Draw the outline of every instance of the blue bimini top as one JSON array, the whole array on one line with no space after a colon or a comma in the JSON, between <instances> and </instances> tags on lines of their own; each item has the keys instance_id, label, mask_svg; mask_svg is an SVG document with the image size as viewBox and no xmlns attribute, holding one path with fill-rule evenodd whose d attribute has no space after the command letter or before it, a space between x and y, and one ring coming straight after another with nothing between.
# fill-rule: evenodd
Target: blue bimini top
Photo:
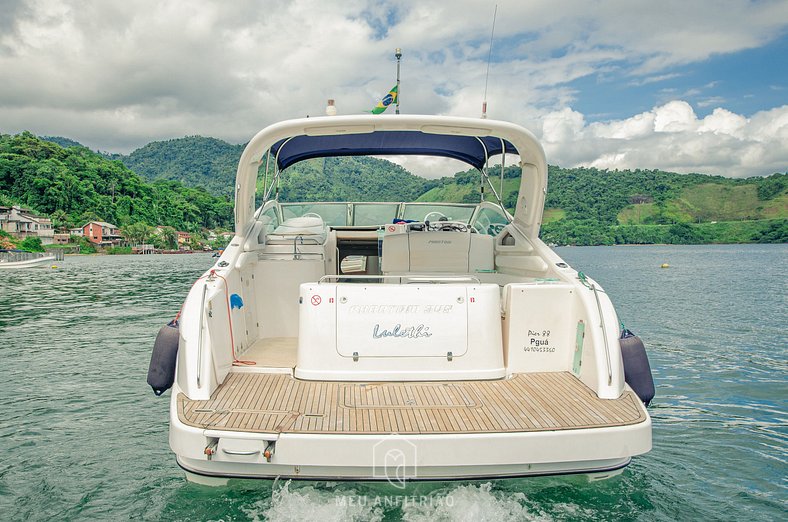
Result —
<instances>
[{"instance_id":1,"label":"blue bimini top","mask_svg":"<svg viewBox=\"0 0 788 522\"><path fill-rule=\"evenodd\" d=\"M278 169L283 170L298 162L313 158L347 156L394 155L417 155L447 157L462 161L478 169L482 168L490 157L504 153L518 154L516 148L509 142L500 138L489 136L480 137L456 135L445 135L412 131L376 131L370 133L318 136L301 135L281 140L271 146L271 152L277 159Z\"/></svg>"}]
</instances>

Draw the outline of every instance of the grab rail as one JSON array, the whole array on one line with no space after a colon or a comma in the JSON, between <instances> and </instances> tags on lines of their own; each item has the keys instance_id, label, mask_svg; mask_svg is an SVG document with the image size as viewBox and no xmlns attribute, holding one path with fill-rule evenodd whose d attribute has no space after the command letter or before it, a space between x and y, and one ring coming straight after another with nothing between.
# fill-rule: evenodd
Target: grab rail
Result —
<instances>
[{"instance_id":1,"label":"grab rail","mask_svg":"<svg viewBox=\"0 0 788 522\"><path fill-rule=\"evenodd\" d=\"M592 284L591 289L594 294L600 318L600 326L602 330L605 350L608 375L608 385L612 385L612 368L609 350L609 346L604 317L601 304L597 290L596 285Z\"/></svg>"},{"instance_id":2,"label":"grab rail","mask_svg":"<svg viewBox=\"0 0 788 522\"><path fill-rule=\"evenodd\" d=\"M409 282L446 283L473 282L477 284L481 284L480 278L473 276L442 276L420 275L356 275L330 274L322 276L318 281L318 284L329 282L329 280L365 280L376 279L381 281L391 279L398 279L402 284L403 278Z\"/></svg>"},{"instance_id":3,"label":"grab rail","mask_svg":"<svg viewBox=\"0 0 788 522\"><path fill-rule=\"evenodd\" d=\"M203 337L203 331L205 311L205 302L208 286L206 282L203 288L200 309L201 310L198 328L199 328L198 341L197 368L197 385L199 389L201 386L201 368Z\"/></svg>"},{"instance_id":4,"label":"grab rail","mask_svg":"<svg viewBox=\"0 0 788 522\"><path fill-rule=\"evenodd\" d=\"M247 451L237 450L230 450L225 448L221 448L223 452L229 455L246 456L254 455L260 452L260 450L251 450Z\"/></svg>"}]
</instances>

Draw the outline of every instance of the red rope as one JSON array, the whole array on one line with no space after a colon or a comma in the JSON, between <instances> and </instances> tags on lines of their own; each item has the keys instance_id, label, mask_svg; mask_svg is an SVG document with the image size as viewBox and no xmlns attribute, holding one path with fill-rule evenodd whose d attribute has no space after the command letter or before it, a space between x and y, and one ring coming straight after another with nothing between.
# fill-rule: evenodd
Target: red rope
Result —
<instances>
[{"instance_id":1,"label":"red rope","mask_svg":"<svg viewBox=\"0 0 788 522\"><path fill-rule=\"evenodd\" d=\"M210 275L218 277L224 281L226 302L230 331L231 347L234 366L245 365L256 365L255 361L241 360L237 359L235 352L233 326L229 296L229 284L226 279L221 274L217 274L215 270L211 270Z\"/></svg>"}]
</instances>

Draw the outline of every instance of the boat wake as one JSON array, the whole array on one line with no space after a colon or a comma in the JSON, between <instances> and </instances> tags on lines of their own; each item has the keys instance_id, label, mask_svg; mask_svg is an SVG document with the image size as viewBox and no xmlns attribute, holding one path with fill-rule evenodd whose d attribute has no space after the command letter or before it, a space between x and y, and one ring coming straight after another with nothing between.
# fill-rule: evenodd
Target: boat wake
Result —
<instances>
[{"instance_id":1,"label":"boat wake","mask_svg":"<svg viewBox=\"0 0 788 522\"><path fill-rule=\"evenodd\" d=\"M243 510L250 519L257 521L283 521L320 520L324 522L343 521L379 521L391 519L399 519L411 521L446 521L463 520L484 521L488 520L547 521L589 515L581 506L569 503L554 504L549 513L539 508L536 502L531 502L524 493L496 489L491 482L476 484L451 485L425 492L422 488L416 487L403 491L370 486L368 490L327 483L317 485L287 481L279 488L274 490L270 498L257 502Z\"/></svg>"}]
</instances>

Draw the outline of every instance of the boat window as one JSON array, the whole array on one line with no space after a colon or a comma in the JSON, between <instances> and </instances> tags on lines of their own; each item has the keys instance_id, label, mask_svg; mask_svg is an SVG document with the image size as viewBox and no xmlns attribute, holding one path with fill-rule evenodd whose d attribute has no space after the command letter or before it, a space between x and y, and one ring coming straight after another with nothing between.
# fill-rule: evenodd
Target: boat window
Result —
<instances>
[{"instance_id":1,"label":"boat window","mask_svg":"<svg viewBox=\"0 0 788 522\"><path fill-rule=\"evenodd\" d=\"M294 204L282 203L281 208L284 220L295 217L299 217L309 213L313 213L319 215L328 226L347 226L348 205L345 203L305 203Z\"/></svg>"},{"instance_id":2,"label":"boat window","mask_svg":"<svg viewBox=\"0 0 788 522\"><path fill-rule=\"evenodd\" d=\"M494 208L482 208L474 221L473 226L479 233L495 236L499 234L508 223L508 221L500 209Z\"/></svg>"},{"instance_id":3,"label":"boat window","mask_svg":"<svg viewBox=\"0 0 788 522\"><path fill-rule=\"evenodd\" d=\"M264 229L266 234L272 233L280 224L274 207L269 208L269 209L262 213L260 220L264 225Z\"/></svg>"},{"instance_id":4,"label":"boat window","mask_svg":"<svg viewBox=\"0 0 788 522\"><path fill-rule=\"evenodd\" d=\"M461 205L441 204L406 204L404 208L403 216L403 220L423 221L427 220L432 221L439 221L444 217L449 221L459 221L468 223L475 209L475 205L469 205L465 206Z\"/></svg>"},{"instance_id":5,"label":"boat window","mask_svg":"<svg viewBox=\"0 0 788 522\"><path fill-rule=\"evenodd\" d=\"M358 226L381 225L393 222L397 215L399 208L399 204L357 204L354 205L353 216L353 225Z\"/></svg>"}]
</instances>

